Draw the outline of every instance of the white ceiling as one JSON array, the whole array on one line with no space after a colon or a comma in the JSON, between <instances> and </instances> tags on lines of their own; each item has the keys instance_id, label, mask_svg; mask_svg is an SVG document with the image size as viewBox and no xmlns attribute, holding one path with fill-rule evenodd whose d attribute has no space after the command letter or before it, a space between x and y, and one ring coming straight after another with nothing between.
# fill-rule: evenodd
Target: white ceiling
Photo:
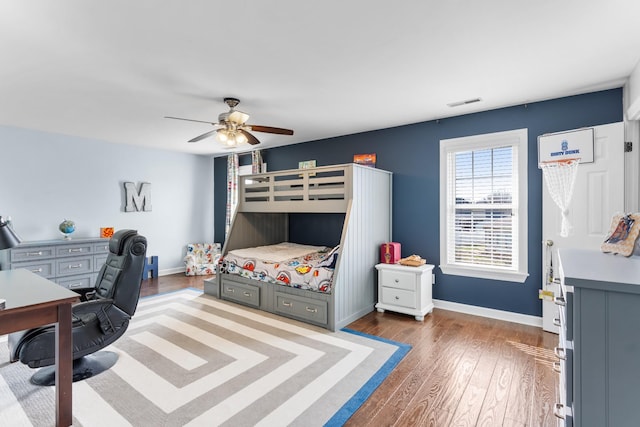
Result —
<instances>
[{"instance_id":1,"label":"white ceiling","mask_svg":"<svg viewBox=\"0 0 640 427\"><path fill-rule=\"evenodd\" d=\"M173 116L216 122L218 114L228 110L222 99L228 95L242 99L238 109L251 115L249 123L295 129L293 137L254 132L264 148L413 123L621 86L640 60L640 0L384 0L326 0L320 1L268 0L209 1L205 0L0 0L0 124L122 143L201 154L220 154L228 152L212 137L190 145L186 141L212 129L211 125L162 118ZM480 97L479 103L453 108L446 104Z\"/></svg>"}]
</instances>

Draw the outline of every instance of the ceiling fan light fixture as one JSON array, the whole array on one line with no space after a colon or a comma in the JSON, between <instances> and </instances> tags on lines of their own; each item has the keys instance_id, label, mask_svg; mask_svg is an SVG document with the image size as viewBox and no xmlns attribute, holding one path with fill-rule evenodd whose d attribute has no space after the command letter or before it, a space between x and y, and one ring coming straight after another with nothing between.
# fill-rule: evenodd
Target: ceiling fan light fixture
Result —
<instances>
[{"instance_id":1,"label":"ceiling fan light fixture","mask_svg":"<svg viewBox=\"0 0 640 427\"><path fill-rule=\"evenodd\" d=\"M248 142L248 140L246 136L241 132L237 132L235 136L236 145L237 144L243 144Z\"/></svg>"},{"instance_id":2,"label":"ceiling fan light fixture","mask_svg":"<svg viewBox=\"0 0 640 427\"><path fill-rule=\"evenodd\" d=\"M216 133L216 137L220 142L224 143L228 143L229 139L230 139L226 129L218 129Z\"/></svg>"}]
</instances>

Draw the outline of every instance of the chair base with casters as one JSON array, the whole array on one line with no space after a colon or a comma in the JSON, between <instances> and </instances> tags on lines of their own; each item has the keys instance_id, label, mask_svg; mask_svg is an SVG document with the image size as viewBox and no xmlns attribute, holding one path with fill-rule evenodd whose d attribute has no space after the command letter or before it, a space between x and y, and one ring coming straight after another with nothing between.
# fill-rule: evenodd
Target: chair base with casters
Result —
<instances>
[{"instance_id":1,"label":"chair base with casters","mask_svg":"<svg viewBox=\"0 0 640 427\"><path fill-rule=\"evenodd\" d=\"M72 370L73 374L72 381L74 382L83 380L92 377L109 369L117 362L119 356L115 353L110 351L100 351L74 360ZM55 385L55 366L48 366L40 369L30 377L30 382L35 385L44 386L51 386Z\"/></svg>"},{"instance_id":2,"label":"chair base with casters","mask_svg":"<svg viewBox=\"0 0 640 427\"><path fill-rule=\"evenodd\" d=\"M139 296L147 244L146 239L133 230L120 230L114 234L109 243L109 253L105 264L100 271L94 288L73 290L80 293L80 302L72 306L72 329L73 381L85 379L111 367L117 360L117 354L110 352L96 352L113 343L124 334L137 307ZM10 334L8 338L10 362L20 361L32 368L47 367L32 376L32 383L40 385L52 385L56 382L52 366L55 362L55 324ZM46 372L52 370L53 376Z\"/></svg>"}]
</instances>

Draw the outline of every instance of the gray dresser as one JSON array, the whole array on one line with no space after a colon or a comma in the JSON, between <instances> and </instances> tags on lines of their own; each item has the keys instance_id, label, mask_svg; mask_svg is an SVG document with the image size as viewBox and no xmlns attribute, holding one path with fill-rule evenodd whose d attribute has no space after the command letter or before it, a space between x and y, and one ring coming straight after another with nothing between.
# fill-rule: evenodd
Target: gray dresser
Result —
<instances>
[{"instance_id":1,"label":"gray dresser","mask_svg":"<svg viewBox=\"0 0 640 427\"><path fill-rule=\"evenodd\" d=\"M560 325L559 344L555 351L559 360L555 367L560 373L559 403L555 407L556 414L562 421L560 425L586 427L620 427L640 425L640 257L625 257L602 253L598 251L577 249L559 249L561 293L555 300L559 307L560 318L554 320Z\"/></svg>"},{"instance_id":2,"label":"gray dresser","mask_svg":"<svg viewBox=\"0 0 640 427\"><path fill-rule=\"evenodd\" d=\"M107 258L109 239L95 238L78 238L80 239L24 242L16 247L0 252L0 270L24 268L53 281L67 288L80 288L93 287L97 278L97 274Z\"/></svg>"}]
</instances>

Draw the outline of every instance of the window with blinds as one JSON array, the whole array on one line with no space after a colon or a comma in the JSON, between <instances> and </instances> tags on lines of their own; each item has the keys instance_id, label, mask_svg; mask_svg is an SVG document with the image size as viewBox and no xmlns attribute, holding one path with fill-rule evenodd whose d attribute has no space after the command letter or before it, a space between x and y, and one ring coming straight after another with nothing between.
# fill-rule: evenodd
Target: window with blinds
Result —
<instances>
[{"instance_id":1,"label":"window with blinds","mask_svg":"<svg viewBox=\"0 0 640 427\"><path fill-rule=\"evenodd\" d=\"M526 236L526 191L526 153L527 131L521 130L446 140L441 141L441 267L444 273L513 281L524 281L527 275Z\"/></svg>"}]
</instances>

